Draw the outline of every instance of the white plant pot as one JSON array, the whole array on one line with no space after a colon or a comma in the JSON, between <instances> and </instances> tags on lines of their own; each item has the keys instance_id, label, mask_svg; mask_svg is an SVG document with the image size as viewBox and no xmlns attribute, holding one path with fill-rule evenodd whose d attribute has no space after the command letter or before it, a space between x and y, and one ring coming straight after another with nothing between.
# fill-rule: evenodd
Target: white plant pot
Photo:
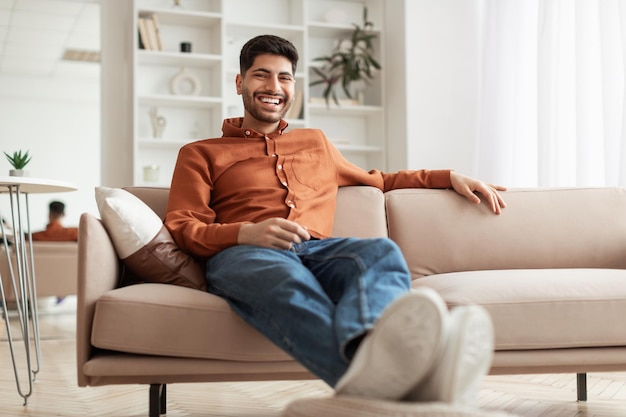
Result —
<instances>
[{"instance_id":1,"label":"white plant pot","mask_svg":"<svg viewBox=\"0 0 626 417\"><path fill-rule=\"evenodd\" d=\"M10 170L9 171L9 175L12 176L28 176L28 171L21 169L12 169Z\"/></svg>"}]
</instances>

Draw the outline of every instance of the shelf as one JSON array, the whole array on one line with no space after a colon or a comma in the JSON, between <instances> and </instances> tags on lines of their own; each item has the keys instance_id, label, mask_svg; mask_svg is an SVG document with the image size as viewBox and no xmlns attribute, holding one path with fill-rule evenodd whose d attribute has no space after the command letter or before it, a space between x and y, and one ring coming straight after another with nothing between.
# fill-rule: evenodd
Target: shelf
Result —
<instances>
[{"instance_id":1,"label":"shelf","mask_svg":"<svg viewBox=\"0 0 626 417\"><path fill-rule=\"evenodd\" d=\"M300 35L304 33L304 30L302 26L288 25L268 25L262 23L258 24L238 23L233 22L229 23L226 23L226 29L228 33L242 34L246 35L254 33L269 33L286 38L288 38L292 35Z\"/></svg>"},{"instance_id":2,"label":"shelf","mask_svg":"<svg viewBox=\"0 0 626 417\"><path fill-rule=\"evenodd\" d=\"M138 50L137 55L139 64L166 65L171 65L195 67L211 67L220 65L222 61L221 55L211 54L188 53L145 50Z\"/></svg>"},{"instance_id":3,"label":"shelf","mask_svg":"<svg viewBox=\"0 0 626 417\"><path fill-rule=\"evenodd\" d=\"M223 16L219 13L210 12L188 11L165 9L160 8L152 9L147 9L143 8L138 10L138 15L142 16L145 15L157 14L160 23L170 25L178 25L202 27L211 27L214 25L219 25Z\"/></svg>"},{"instance_id":4,"label":"shelf","mask_svg":"<svg viewBox=\"0 0 626 417\"><path fill-rule=\"evenodd\" d=\"M348 35L351 35L355 28L350 24L337 24L321 22L311 22L307 25L308 27L309 35L317 37L332 38L344 38ZM381 31L375 28L368 31L374 34L380 35Z\"/></svg>"},{"instance_id":5,"label":"shelf","mask_svg":"<svg viewBox=\"0 0 626 417\"><path fill-rule=\"evenodd\" d=\"M357 105L344 105L338 106L331 101L329 108L326 104L316 103L308 103L308 110L311 115L331 116L340 115L351 115L355 116L364 115L371 115L383 112L383 106Z\"/></svg>"},{"instance_id":6,"label":"shelf","mask_svg":"<svg viewBox=\"0 0 626 417\"><path fill-rule=\"evenodd\" d=\"M217 97L189 96L167 95L143 95L138 97L139 104L161 106L180 107L211 108L220 107L222 103L222 99Z\"/></svg>"}]
</instances>

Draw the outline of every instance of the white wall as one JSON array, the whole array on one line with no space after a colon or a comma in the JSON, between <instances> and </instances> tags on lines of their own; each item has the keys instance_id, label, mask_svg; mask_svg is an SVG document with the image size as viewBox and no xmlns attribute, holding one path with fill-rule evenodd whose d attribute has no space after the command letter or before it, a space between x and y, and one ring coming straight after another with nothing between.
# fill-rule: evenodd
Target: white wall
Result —
<instances>
[{"instance_id":1,"label":"white wall","mask_svg":"<svg viewBox=\"0 0 626 417\"><path fill-rule=\"evenodd\" d=\"M449 168L474 176L474 148L478 121L480 50L480 0L390 0L387 4L387 72L389 152L388 157L390 170L426 168L430 169ZM403 136L407 138L406 143L402 143Z\"/></svg>"},{"instance_id":2,"label":"white wall","mask_svg":"<svg viewBox=\"0 0 626 417\"><path fill-rule=\"evenodd\" d=\"M61 79L2 75L0 79L0 112L2 119L0 126L0 151L11 153L19 149L29 150L33 157L26 169L30 172L30 177L43 178L72 182L78 187L78 191L52 194L34 194L29 197L32 231L43 229L47 223L48 203L55 198L66 203L66 217L64 224L68 226L77 226L81 212L98 213L94 198L94 187L100 183L100 77L68 78ZM0 213L5 217L10 216L8 197L0 193ZM11 167L4 154L0 154L0 176L6 176Z\"/></svg>"}]
</instances>

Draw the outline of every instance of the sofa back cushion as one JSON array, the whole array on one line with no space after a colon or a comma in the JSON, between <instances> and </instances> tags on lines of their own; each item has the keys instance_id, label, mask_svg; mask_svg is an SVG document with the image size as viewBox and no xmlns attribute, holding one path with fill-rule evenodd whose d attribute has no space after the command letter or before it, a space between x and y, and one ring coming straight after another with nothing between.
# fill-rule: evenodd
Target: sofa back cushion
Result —
<instances>
[{"instance_id":1,"label":"sofa back cushion","mask_svg":"<svg viewBox=\"0 0 626 417\"><path fill-rule=\"evenodd\" d=\"M169 188L151 187L125 187L124 189L137 197L145 203L163 220L165 216L169 192Z\"/></svg>"},{"instance_id":2,"label":"sofa back cushion","mask_svg":"<svg viewBox=\"0 0 626 417\"><path fill-rule=\"evenodd\" d=\"M385 201L383 193L377 188L366 186L351 186L349 187L340 187L337 197L337 205L335 213L334 224L332 235L336 237L354 237L365 238L388 237L386 213L385 212Z\"/></svg>"},{"instance_id":3,"label":"sofa back cushion","mask_svg":"<svg viewBox=\"0 0 626 417\"><path fill-rule=\"evenodd\" d=\"M367 186L355 186L351 187L341 187L338 193L333 232L333 236L370 238L371 237L387 237L387 228L385 210L385 202L383 193L376 188ZM150 207L163 219L165 215L169 192L169 188L133 187L124 188L142 200Z\"/></svg>"},{"instance_id":4,"label":"sofa back cushion","mask_svg":"<svg viewBox=\"0 0 626 417\"><path fill-rule=\"evenodd\" d=\"M33 259L37 282L37 297L45 297L73 295L77 292L78 243L74 241L35 241L33 245ZM0 276L7 301L16 301L11 280L10 270L4 246L0 244ZM11 268L16 275L18 268L15 250L11 250ZM26 246L26 252L30 251L30 247Z\"/></svg>"},{"instance_id":5,"label":"sofa back cushion","mask_svg":"<svg viewBox=\"0 0 626 417\"><path fill-rule=\"evenodd\" d=\"M427 190L421 189L395 190L385 194L390 237L400 245L414 278L432 274L465 271L504 269L567 268L626 268L626 191L621 188L570 188L558 189L538 188L510 190L502 194L507 204L501 215L491 213L484 201L479 205L470 204L465 198L450 190Z\"/></svg>"}]
</instances>

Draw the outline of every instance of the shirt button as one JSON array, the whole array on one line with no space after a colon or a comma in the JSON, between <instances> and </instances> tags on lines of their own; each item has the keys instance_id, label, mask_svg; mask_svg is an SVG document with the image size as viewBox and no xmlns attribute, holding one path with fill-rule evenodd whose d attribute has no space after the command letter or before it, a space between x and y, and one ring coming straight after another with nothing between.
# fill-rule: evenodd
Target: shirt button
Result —
<instances>
[{"instance_id":1,"label":"shirt button","mask_svg":"<svg viewBox=\"0 0 626 417\"><path fill-rule=\"evenodd\" d=\"M282 170L282 168L283 168L281 164L280 164L276 167L280 170Z\"/></svg>"},{"instance_id":2,"label":"shirt button","mask_svg":"<svg viewBox=\"0 0 626 417\"><path fill-rule=\"evenodd\" d=\"M248 130L246 130L245 133L246 136L248 136L252 133Z\"/></svg>"}]
</instances>

